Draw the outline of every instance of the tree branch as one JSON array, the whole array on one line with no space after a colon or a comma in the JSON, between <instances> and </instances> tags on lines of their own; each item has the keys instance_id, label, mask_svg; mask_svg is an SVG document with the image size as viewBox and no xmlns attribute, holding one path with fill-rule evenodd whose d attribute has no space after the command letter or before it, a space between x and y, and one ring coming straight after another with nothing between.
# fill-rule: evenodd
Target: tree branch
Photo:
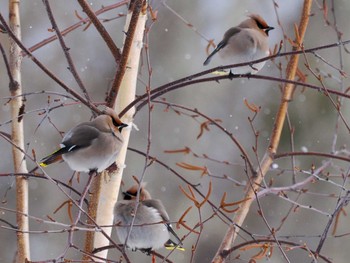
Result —
<instances>
[{"instance_id":1,"label":"tree branch","mask_svg":"<svg viewBox=\"0 0 350 263\"><path fill-rule=\"evenodd\" d=\"M16 209L18 213L16 214L18 230L17 235L17 255L16 262L24 262L30 259L30 251L29 234L24 232L29 230L29 224L28 217L23 214L28 214L28 181L26 177L22 176L18 176L16 179ZM28 173L24 152L19 149L25 149L24 140L24 135L23 118L18 118L21 109L24 109L24 104L21 97L15 97L10 103L11 108L12 130L11 139L14 145L12 148L14 167L15 173ZM10 38L10 49L9 60L10 70L9 75L11 75L9 85L11 96L17 96L22 94L21 77L21 67L22 57L20 54L20 48L12 38ZM10 0L9 5L9 24L16 38L21 39L21 28L20 19L19 0Z\"/></svg>"},{"instance_id":2,"label":"tree branch","mask_svg":"<svg viewBox=\"0 0 350 263\"><path fill-rule=\"evenodd\" d=\"M117 68L117 71L111 88L106 99L107 106L114 108L117 96L125 73L127 69L127 64L129 60L129 56L132 46L134 44L134 37L137 24L141 11L145 14L144 0L134 0L130 2L129 9L129 14L132 14L129 27L127 28L125 41L124 43L123 50L121 58L120 63ZM141 50L143 41L142 41L135 44L140 45Z\"/></svg>"},{"instance_id":3,"label":"tree branch","mask_svg":"<svg viewBox=\"0 0 350 263\"><path fill-rule=\"evenodd\" d=\"M118 65L121 58L121 54L119 49L115 44L113 40L105 28L99 20L90 6L85 0L78 0L78 2L84 11L90 19L91 23L92 22L99 33L104 40L111 52L115 59Z\"/></svg>"},{"instance_id":4,"label":"tree branch","mask_svg":"<svg viewBox=\"0 0 350 263\"><path fill-rule=\"evenodd\" d=\"M61 31L62 36L64 36L83 25L91 21L89 17L82 19L78 22L68 27ZM29 48L27 49L31 52L33 52L46 45L56 40L58 35L54 35L41 41ZM100 9L95 12L96 17L97 16L103 13L127 4L129 0L124 0L118 3L106 6L104 6ZM27 54L23 53L22 55L24 56Z\"/></svg>"},{"instance_id":5,"label":"tree branch","mask_svg":"<svg viewBox=\"0 0 350 263\"><path fill-rule=\"evenodd\" d=\"M119 68L124 67L124 73L121 75L116 74L121 78L120 91L118 96L109 97L108 105L116 105L114 108L116 112L119 112L129 104L135 100L136 87L139 65L140 56L144 33L147 16L147 2L143 0L137 0L137 4L142 4L138 15L134 15L132 11L136 9L129 8L129 12L126 20L125 31L128 32L125 42L125 46L129 41L130 48L124 47ZM89 214L95 221L99 225L110 225L113 223L114 211L114 206L117 200L124 167L125 160L129 141L134 113L134 109L132 109L123 117L122 121L129 124L129 128L123 130L124 143L116 161L118 168L108 171L104 171L101 175L97 177L93 183L93 193L90 200ZM89 232L86 237L85 244L85 251L91 253L94 248L106 246L109 242L107 238L100 233ZM107 258L108 249L98 253L97 257ZM112 228L101 228L110 236ZM82 259L88 259L88 256ZM119 100L116 102L111 100ZM133 29L130 27L136 27Z\"/></svg>"},{"instance_id":6,"label":"tree branch","mask_svg":"<svg viewBox=\"0 0 350 263\"><path fill-rule=\"evenodd\" d=\"M253 202L253 199L259 189L259 187L264 177L268 171L273 161L273 157L276 152L279 145L282 130L286 116L289 101L291 101L294 88L294 84L287 83L284 88L279 109L276 116L276 119L270 141L270 145L266 151L261 164L257 172L258 172L256 177L251 178L251 187L247 190L244 199L248 200L243 203L235 216L235 221L238 225L242 225L248 213ZM222 242L212 262L217 263L225 262L225 257L222 256L229 250L236 238L239 230L233 224L228 230L224 237ZM305 0L300 23L298 30L298 35L296 41L297 45L294 46L293 50L301 50L302 44L308 23L312 4L312 0ZM296 54L292 55L287 67L287 80L294 80L298 65L299 55Z\"/></svg>"},{"instance_id":7,"label":"tree branch","mask_svg":"<svg viewBox=\"0 0 350 263\"><path fill-rule=\"evenodd\" d=\"M69 66L68 68L69 70L72 74L83 93L86 99L91 103L91 100L87 91L77 71L73 62L73 60L69 52L69 48L66 45L60 30L59 29L54 17L48 0L43 0L43 2L46 8L47 14L48 12L49 19L56 34L59 40L61 46L66 58L67 62ZM94 115L94 111L92 111L93 113Z\"/></svg>"},{"instance_id":8,"label":"tree branch","mask_svg":"<svg viewBox=\"0 0 350 263\"><path fill-rule=\"evenodd\" d=\"M23 44L19 38L16 35L10 28L7 24L5 19L4 18L0 12L0 21L12 40L26 53L33 62L58 84L70 94L72 95L93 111L100 114L101 112L95 105L90 103L86 100L80 95L65 84L58 78L35 57Z\"/></svg>"}]
</instances>

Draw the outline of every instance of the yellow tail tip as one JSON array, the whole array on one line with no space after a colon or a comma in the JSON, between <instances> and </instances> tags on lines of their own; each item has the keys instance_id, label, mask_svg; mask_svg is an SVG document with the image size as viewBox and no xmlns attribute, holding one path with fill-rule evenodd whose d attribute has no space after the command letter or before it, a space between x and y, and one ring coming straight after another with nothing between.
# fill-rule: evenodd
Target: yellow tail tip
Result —
<instances>
[{"instance_id":1,"label":"yellow tail tip","mask_svg":"<svg viewBox=\"0 0 350 263\"><path fill-rule=\"evenodd\" d=\"M165 248L169 250L173 250L176 249L181 251L185 251L185 248L184 248L180 246L176 246L167 244L166 243Z\"/></svg>"},{"instance_id":2,"label":"yellow tail tip","mask_svg":"<svg viewBox=\"0 0 350 263\"><path fill-rule=\"evenodd\" d=\"M45 167L49 166L45 163L43 162L39 164L41 167Z\"/></svg>"}]
</instances>

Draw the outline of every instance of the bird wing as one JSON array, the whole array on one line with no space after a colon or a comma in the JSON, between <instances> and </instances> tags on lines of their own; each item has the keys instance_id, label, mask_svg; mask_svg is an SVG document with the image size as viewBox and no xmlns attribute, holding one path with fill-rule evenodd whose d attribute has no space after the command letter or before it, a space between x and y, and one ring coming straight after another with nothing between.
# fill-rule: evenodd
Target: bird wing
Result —
<instances>
[{"instance_id":1,"label":"bird wing","mask_svg":"<svg viewBox=\"0 0 350 263\"><path fill-rule=\"evenodd\" d=\"M41 160L40 166L45 167L50 164L62 159L62 155L91 145L94 139L98 137L100 131L94 127L86 123L82 123L71 130L65 135L61 144L63 147L57 150L51 154Z\"/></svg>"},{"instance_id":2,"label":"bird wing","mask_svg":"<svg viewBox=\"0 0 350 263\"><path fill-rule=\"evenodd\" d=\"M182 244L181 240L175 232L172 227L169 221L170 221L169 217L166 211L164 206L160 200L156 199L150 199L142 201L142 204L148 207L151 207L157 209L157 210L164 221L168 231L177 239L179 244Z\"/></svg>"},{"instance_id":3,"label":"bird wing","mask_svg":"<svg viewBox=\"0 0 350 263\"><path fill-rule=\"evenodd\" d=\"M207 58L204 62L203 65L208 65L210 62L213 56L219 51L226 46L230 38L235 35L241 31L241 29L237 27L233 27L231 28L225 32L224 36L222 40L213 51Z\"/></svg>"},{"instance_id":4,"label":"bird wing","mask_svg":"<svg viewBox=\"0 0 350 263\"><path fill-rule=\"evenodd\" d=\"M71 152L76 150L82 148L90 146L95 139L99 136L100 132L98 129L92 126L87 123L83 123L70 130L64 137L62 143L67 152Z\"/></svg>"}]
</instances>

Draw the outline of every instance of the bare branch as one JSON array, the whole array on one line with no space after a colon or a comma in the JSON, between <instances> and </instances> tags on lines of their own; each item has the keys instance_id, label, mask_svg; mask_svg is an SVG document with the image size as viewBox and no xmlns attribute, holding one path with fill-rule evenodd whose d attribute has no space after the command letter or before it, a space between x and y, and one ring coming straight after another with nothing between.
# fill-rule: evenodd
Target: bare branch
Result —
<instances>
[{"instance_id":1,"label":"bare branch","mask_svg":"<svg viewBox=\"0 0 350 263\"><path fill-rule=\"evenodd\" d=\"M62 36L64 36L78 28L87 23L90 22L90 18L88 17L84 19L82 19L78 22L68 27L61 31ZM118 3L106 6L104 6L100 9L95 12L96 17L97 16L103 13L114 9L127 4L129 0L124 0ZM33 52L46 45L56 40L57 38L57 34L43 40L29 48L27 49L31 52ZM23 53L22 55L24 56L27 54Z\"/></svg>"},{"instance_id":2,"label":"bare branch","mask_svg":"<svg viewBox=\"0 0 350 263\"><path fill-rule=\"evenodd\" d=\"M50 20L53 28L56 33L66 58L67 62L69 66L68 68L72 74L83 93L85 97L91 105L91 100L87 91L76 69L69 51L69 49L66 45L60 30L59 29L56 22L54 17L48 0L43 0L45 6ZM96 115L94 111L92 111L93 115L97 116Z\"/></svg>"},{"instance_id":3,"label":"bare branch","mask_svg":"<svg viewBox=\"0 0 350 263\"><path fill-rule=\"evenodd\" d=\"M249 199L255 196L261 182L268 171L273 161L273 156L276 152L279 145L280 138L286 115L289 101L291 100L294 88L294 85L290 84L285 84L279 109L277 113L272 135L271 134L270 144L267 150L260 166L256 177L251 178L252 182L250 187L245 194L245 199L248 199L248 200L241 205L239 210L235 217L235 221L238 225L242 225L250 209L253 199ZM231 245L235 240L237 236L237 230L234 226L230 226L212 262L218 263L225 262L223 255L224 252L230 249ZM292 49L296 50L301 50L302 42L305 34L309 19L309 16L312 4L312 0L305 0L300 23L298 30L298 37L297 42L299 44ZM287 80L293 80L297 70L299 55L292 55L287 68Z\"/></svg>"},{"instance_id":4,"label":"bare branch","mask_svg":"<svg viewBox=\"0 0 350 263\"><path fill-rule=\"evenodd\" d=\"M17 235L17 262L24 262L30 259L30 251L29 234L20 231L29 231L29 224L28 217L24 216L23 213L28 213L28 182L26 177L18 176L16 179L16 210L19 212L16 214L18 230ZM10 101L11 109L11 116L13 120L18 120L12 122L11 142L15 145L12 147L14 170L17 173L26 173L28 172L24 154L23 151L25 148L23 119L18 117L21 111L24 107L24 103L19 96ZM10 87L11 96L17 96L22 94L21 77L21 66L22 58L20 54L20 49L16 42L12 39L10 39L10 51L9 60L10 70L9 74L11 75L9 89ZM9 23L14 35L17 39L21 39L21 29L20 18L19 1L15 0L11 0L9 3L9 15L10 13ZM8 32L10 28L2 22Z\"/></svg>"},{"instance_id":5,"label":"bare branch","mask_svg":"<svg viewBox=\"0 0 350 263\"><path fill-rule=\"evenodd\" d=\"M113 40L105 28L99 20L90 6L85 0L78 0L78 2L81 6L83 10L87 15L90 19L90 20L94 25L109 48L117 63L118 65L121 58L121 54L119 49L115 44Z\"/></svg>"},{"instance_id":6,"label":"bare branch","mask_svg":"<svg viewBox=\"0 0 350 263\"><path fill-rule=\"evenodd\" d=\"M61 80L56 77L54 73L53 73L48 69L34 56L32 54L22 43L20 40L14 33L7 24L5 19L4 18L0 12L0 21L6 29L12 40L28 55L37 66L41 69L51 78L64 89L70 94L72 95L92 110L100 114L101 112L95 105L90 103L87 101L81 96L76 92L63 83Z\"/></svg>"},{"instance_id":7,"label":"bare branch","mask_svg":"<svg viewBox=\"0 0 350 263\"><path fill-rule=\"evenodd\" d=\"M139 16L141 12L145 13L147 8L145 4L146 0L134 0L130 2L129 11L132 15L130 19L130 23L127 31L120 62L118 65L116 73L110 90L106 99L107 106L114 108L117 96L125 73L128 67L134 67L139 65L137 60L137 64L127 65L129 58L130 51L132 47L135 33ZM142 48L142 42L138 43L133 44L140 45Z\"/></svg>"}]
</instances>

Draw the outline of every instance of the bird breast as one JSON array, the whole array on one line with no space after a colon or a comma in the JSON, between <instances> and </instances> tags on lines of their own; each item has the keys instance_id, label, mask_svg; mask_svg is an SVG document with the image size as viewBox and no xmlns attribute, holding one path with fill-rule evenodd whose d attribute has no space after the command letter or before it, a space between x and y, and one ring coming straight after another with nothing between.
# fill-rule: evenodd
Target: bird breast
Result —
<instances>
[{"instance_id":1,"label":"bird breast","mask_svg":"<svg viewBox=\"0 0 350 263\"><path fill-rule=\"evenodd\" d=\"M234 64L243 63L259 59L264 57L269 54L268 44L268 40L266 36L264 36L255 30L251 29L244 28L238 33L234 35L229 39L227 44L219 52L220 57L223 64ZM233 68L232 72L236 74L255 73L258 71L264 66L265 62L260 62L262 63L255 64L253 68L249 66Z\"/></svg>"},{"instance_id":2,"label":"bird breast","mask_svg":"<svg viewBox=\"0 0 350 263\"><path fill-rule=\"evenodd\" d=\"M130 230L130 226L134 217L135 217L131 232L127 242L127 246L132 249L149 249L147 248L157 249L164 246L164 244L169 238L169 233L164 223L159 223L163 221L157 209L143 205L140 203L135 214L135 201L119 201L116 206L115 211L115 223L119 223L120 225L116 227L117 235L121 243L125 243L127 237Z\"/></svg>"},{"instance_id":3,"label":"bird breast","mask_svg":"<svg viewBox=\"0 0 350 263\"><path fill-rule=\"evenodd\" d=\"M100 172L104 170L110 166L116 159L119 153L120 149L122 145L122 140L114 135L110 132L101 132L98 137L91 141L90 145L79 150L70 152L63 155L63 158L73 170L87 172L91 170L96 169Z\"/></svg>"}]
</instances>

